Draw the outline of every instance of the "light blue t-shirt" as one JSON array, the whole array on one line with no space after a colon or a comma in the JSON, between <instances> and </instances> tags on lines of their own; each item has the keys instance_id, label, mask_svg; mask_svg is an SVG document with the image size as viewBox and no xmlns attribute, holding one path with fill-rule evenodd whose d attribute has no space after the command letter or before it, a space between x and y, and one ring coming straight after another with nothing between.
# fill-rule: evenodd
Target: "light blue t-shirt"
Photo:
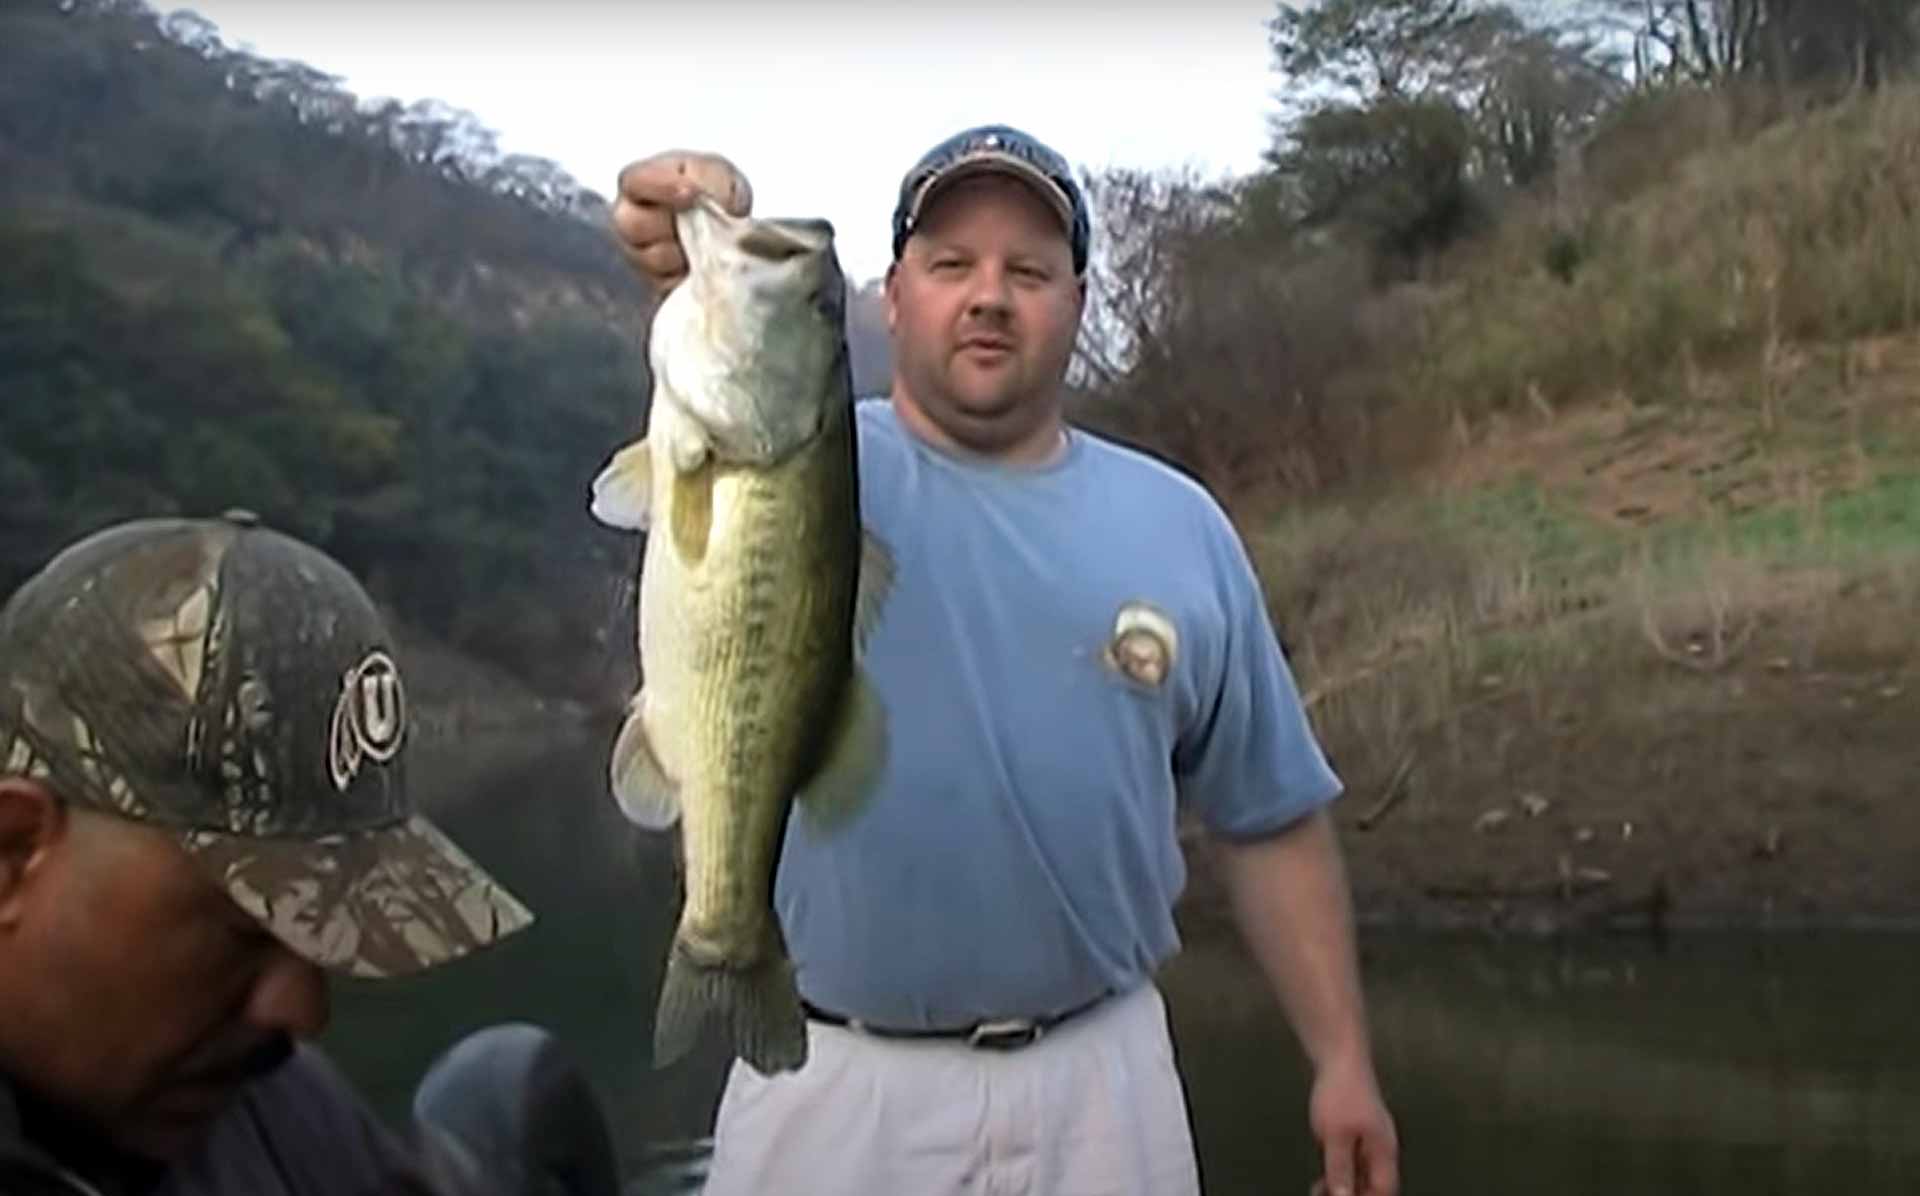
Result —
<instances>
[{"instance_id":1,"label":"light blue t-shirt","mask_svg":"<svg viewBox=\"0 0 1920 1196\"><path fill-rule=\"evenodd\" d=\"M1200 486L1147 456L1075 429L1063 457L1042 468L962 461L911 436L885 399L858 404L863 517L894 552L896 583L867 645L865 667L887 711L889 751L875 794L854 819L827 831L790 819L775 895L802 992L813 1004L883 1026L947 1028L986 1018L1051 1014L1148 979L1179 946L1171 909L1187 878L1176 834L1176 799L1189 803L1213 831L1242 838L1275 832L1338 795L1341 787L1314 738L1240 540L1221 509ZM1162 681L1136 680L1110 658L1117 625L1148 629L1130 642L1172 657Z\"/></svg>"}]
</instances>

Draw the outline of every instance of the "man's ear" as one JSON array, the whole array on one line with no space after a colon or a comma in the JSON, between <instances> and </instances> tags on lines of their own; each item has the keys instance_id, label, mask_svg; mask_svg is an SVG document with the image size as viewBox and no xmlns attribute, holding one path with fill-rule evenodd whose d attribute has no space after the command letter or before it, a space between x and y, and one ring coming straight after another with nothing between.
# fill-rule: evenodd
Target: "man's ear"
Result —
<instances>
[{"instance_id":1,"label":"man's ear","mask_svg":"<svg viewBox=\"0 0 1920 1196\"><path fill-rule=\"evenodd\" d=\"M22 905L21 896L28 878L67 831L67 816L64 807L46 786L37 780L17 776L0 778L0 931L17 922Z\"/></svg>"},{"instance_id":2,"label":"man's ear","mask_svg":"<svg viewBox=\"0 0 1920 1196\"><path fill-rule=\"evenodd\" d=\"M896 283L899 266L896 262L889 265L885 273L882 287L886 322L889 333L894 332L897 321Z\"/></svg>"}]
</instances>

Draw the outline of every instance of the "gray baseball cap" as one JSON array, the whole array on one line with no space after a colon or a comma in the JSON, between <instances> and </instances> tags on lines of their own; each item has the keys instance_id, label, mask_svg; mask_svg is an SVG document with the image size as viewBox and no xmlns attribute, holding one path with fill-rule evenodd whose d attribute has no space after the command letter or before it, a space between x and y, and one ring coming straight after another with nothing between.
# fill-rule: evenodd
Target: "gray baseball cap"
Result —
<instances>
[{"instance_id":1,"label":"gray baseball cap","mask_svg":"<svg viewBox=\"0 0 1920 1196\"><path fill-rule=\"evenodd\" d=\"M1059 153L1024 131L1003 124L977 126L957 132L926 151L901 179L892 222L894 259L898 260L930 201L946 186L978 173L1003 173L1024 181L1053 209L1069 242L1076 276L1084 275L1088 263L1091 223L1088 205L1068 163Z\"/></svg>"},{"instance_id":2,"label":"gray baseball cap","mask_svg":"<svg viewBox=\"0 0 1920 1196\"><path fill-rule=\"evenodd\" d=\"M394 646L371 599L346 569L320 551L236 511L214 520L148 519L108 527L63 550L0 607L0 774L36 777L67 801L164 829L246 910L299 954L324 967L360 976L397 976L456 958L529 925L533 915L413 808L405 780L410 727L406 693Z\"/></svg>"}]
</instances>

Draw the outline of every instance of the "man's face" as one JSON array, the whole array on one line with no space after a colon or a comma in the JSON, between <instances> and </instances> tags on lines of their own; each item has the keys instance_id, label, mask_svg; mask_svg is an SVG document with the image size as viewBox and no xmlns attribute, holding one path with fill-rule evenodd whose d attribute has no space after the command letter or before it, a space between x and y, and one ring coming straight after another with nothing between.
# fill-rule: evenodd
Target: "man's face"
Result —
<instances>
[{"instance_id":1,"label":"man's face","mask_svg":"<svg viewBox=\"0 0 1920 1196\"><path fill-rule=\"evenodd\" d=\"M264 931L195 867L169 834L48 801L49 826L32 853L19 852L16 782L0 782L0 817L9 867L0 882L0 993L13 1026L1 1033L8 1073L43 1100L98 1129L118 1147L156 1160L174 1157L191 1148L242 1085L285 1061L295 1038L318 1034L328 1019L325 976Z\"/></svg>"},{"instance_id":2,"label":"man's face","mask_svg":"<svg viewBox=\"0 0 1920 1196\"><path fill-rule=\"evenodd\" d=\"M983 175L953 183L934 200L887 280L888 319L894 340L896 375L909 397L941 431L972 451L994 453L1020 442L1057 415L1060 387L1077 329L1084 291L1073 273L1071 249L1057 217L1028 186L1005 175Z\"/></svg>"}]
</instances>

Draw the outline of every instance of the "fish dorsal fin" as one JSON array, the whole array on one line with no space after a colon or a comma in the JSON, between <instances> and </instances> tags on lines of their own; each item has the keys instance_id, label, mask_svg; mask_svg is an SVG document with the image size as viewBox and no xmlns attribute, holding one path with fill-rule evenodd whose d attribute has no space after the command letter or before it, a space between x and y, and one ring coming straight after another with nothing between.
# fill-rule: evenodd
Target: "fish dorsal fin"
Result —
<instances>
[{"instance_id":1,"label":"fish dorsal fin","mask_svg":"<svg viewBox=\"0 0 1920 1196\"><path fill-rule=\"evenodd\" d=\"M642 715L645 699L644 688L630 704L628 715L616 740L611 763L611 781L613 794L624 816L643 829L663 831L672 827L680 817L680 802L677 786L667 777L648 738Z\"/></svg>"},{"instance_id":2,"label":"fish dorsal fin","mask_svg":"<svg viewBox=\"0 0 1920 1196\"><path fill-rule=\"evenodd\" d=\"M595 518L609 526L630 530L646 530L650 519L652 463L648 441L642 437L616 452L592 483L590 509Z\"/></svg>"},{"instance_id":3,"label":"fish dorsal fin","mask_svg":"<svg viewBox=\"0 0 1920 1196\"><path fill-rule=\"evenodd\" d=\"M863 657L867 639L878 622L895 580L895 565L893 556L886 543L869 528L863 531L856 592L854 622L854 647L856 659Z\"/></svg>"},{"instance_id":4,"label":"fish dorsal fin","mask_svg":"<svg viewBox=\"0 0 1920 1196\"><path fill-rule=\"evenodd\" d=\"M828 831L844 823L865 806L885 764L888 747L887 719L883 703L863 671L856 668L848 677L840 709L815 772L798 795L797 807L812 827Z\"/></svg>"}]
</instances>

